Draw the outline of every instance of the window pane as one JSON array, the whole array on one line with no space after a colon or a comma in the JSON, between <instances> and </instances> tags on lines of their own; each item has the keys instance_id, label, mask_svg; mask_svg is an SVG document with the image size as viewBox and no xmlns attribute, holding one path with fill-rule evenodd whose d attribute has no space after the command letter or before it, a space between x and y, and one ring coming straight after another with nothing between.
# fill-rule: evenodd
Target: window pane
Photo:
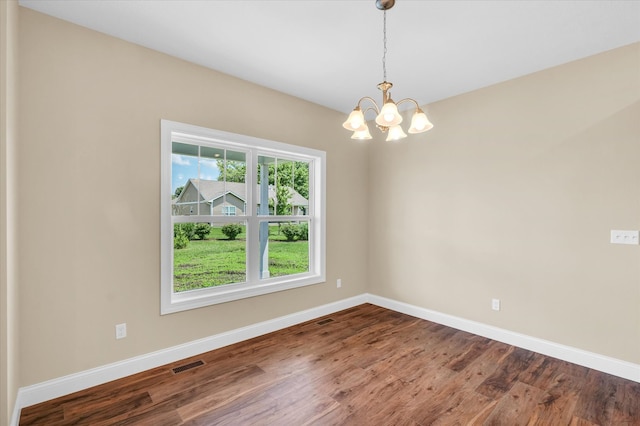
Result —
<instances>
[{"instance_id":1,"label":"window pane","mask_svg":"<svg viewBox=\"0 0 640 426\"><path fill-rule=\"evenodd\" d=\"M199 179L198 184L202 200L200 204L200 215L224 216L233 215L246 215L246 153L238 152L218 148L206 147L201 147L199 162Z\"/></svg>"},{"instance_id":2,"label":"window pane","mask_svg":"<svg viewBox=\"0 0 640 426\"><path fill-rule=\"evenodd\" d=\"M198 177L198 156L199 146L174 142L172 144L171 186L172 196L172 215L190 215L197 214L199 194L197 185L194 184Z\"/></svg>"},{"instance_id":3,"label":"window pane","mask_svg":"<svg viewBox=\"0 0 640 426\"><path fill-rule=\"evenodd\" d=\"M201 146L200 148L199 169L199 178L205 180L223 180L223 176L221 176L221 167L218 166L222 164L224 157L224 149Z\"/></svg>"},{"instance_id":4,"label":"window pane","mask_svg":"<svg viewBox=\"0 0 640 426\"><path fill-rule=\"evenodd\" d=\"M258 214L263 215L309 215L309 164L305 162L300 162L274 157L258 156L258 177L257 202Z\"/></svg>"},{"instance_id":5,"label":"window pane","mask_svg":"<svg viewBox=\"0 0 640 426\"><path fill-rule=\"evenodd\" d=\"M264 221L260 223L260 275L261 279L309 272L309 246L308 237L309 221L284 222Z\"/></svg>"},{"instance_id":6,"label":"window pane","mask_svg":"<svg viewBox=\"0 0 640 426\"><path fill-rule=\"evenodd\" d=\"M293 182L293 187L295 190L293 201L293 215L309 215L309 163L298 161L294 163Z\"/></svg>"},{"instance_id":7,"label":"window pane","mask_svg":"<svg viewBox=\"0 0 640 426\"><path fill-rule=\"evenodd\" d=\"M173 292L181 292L228 284L246 282L246 224L242 222L230 224L216 224L212 226L208 224L184 223L174 225L173 276Z\"/></svg>"},{"instance_id":8,"label":"window pane","mask_svg":"<svg viewBox=\"0 0 640 426\"><path fill-rule=\"evenodd\" d=\"M238 152L226 150L226 156L225 179L227 182L231 182L246 183L246 154L243 152Z\"/></svg>"}]
</instances>

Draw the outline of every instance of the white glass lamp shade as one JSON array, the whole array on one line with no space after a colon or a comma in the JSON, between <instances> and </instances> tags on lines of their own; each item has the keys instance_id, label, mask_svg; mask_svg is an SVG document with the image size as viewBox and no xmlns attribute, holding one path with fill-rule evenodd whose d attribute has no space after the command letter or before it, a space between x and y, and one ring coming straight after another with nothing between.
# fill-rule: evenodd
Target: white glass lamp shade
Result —
<instances>
[{"instance_id":1,"label":"white glass lamp shade","mask_svg":"<svg viewBox=\"0 0 640 426\"><path fill-rule=\"evenodd\" d=\"M386 141L396 141L403 138L407 137L407 135L398 124L394 126L390 127L388 131L388 135L386 139Z\"/></svg>"},{"instance_id":2,"label":"white glass lamp shade","mask_svg":"<svg viewBox=\"0 0 640 426\"><path fill-rule=\"evenodd\" d=\"M365 130L366 126L363 113L360 107L358 106L351 112L347 120L343 123L343 127L348 130L353 131L361 131Z\"/></svg>"},{"instance_id":3,"label":"white glass lamp shade","mask_svg":"<svg viewBox=\"0 0 640 426\"><path fill-rule=\"evenodd\" d=\"M365 123L364 128L365 126L364 130L356 130L351 137L351 139L362 140L367 140L372 139L368 126Z\"/></svg>"},{"instance_id":4,"label":"white glass lamp shade","mask_svg":"<svg viewBox=\"0 0 640 426\"><path fill-rule=\"evenodd\" d=\"M408 131L411 134L421 133L429 130L433 128L433 124L429 121L425 113L422 110L418 109L415 112L412 117L411 126Z\"/></svg>"},{"instance_id":5,"label":"white glass lamp shade","mask_svg":"<svg viewBox=\"0 0 640 426\"><path fill-rule=\"evenodd\" d=\"M380 112L375 120L378 125L386 127L390 127L395 126L401 123L403 119L399 113L396 105L393 101L389 99L383 106Z\"/></svg>"}]
</instances>

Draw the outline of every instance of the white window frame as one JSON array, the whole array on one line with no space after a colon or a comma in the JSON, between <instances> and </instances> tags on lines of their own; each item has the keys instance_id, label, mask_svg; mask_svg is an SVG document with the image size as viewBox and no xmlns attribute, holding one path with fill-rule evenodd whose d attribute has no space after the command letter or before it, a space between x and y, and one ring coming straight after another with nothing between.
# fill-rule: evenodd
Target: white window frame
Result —
<instances>
[{"instance_id":1,"label":"white window frame","mask_svg":"<svg viewBox=\"0 0 640 426\"><path fill-rule=\"evenodd\" d=\"M318 150L166 120L161 120L161 210L160 214L161 234L161 315L272 293L313 284L326 282L326 152ZM171 197L172 145L173 141L190 141L202 145L213 145L247 152L247 200L245 214L236 216L215 216L216 222L232 222L245 221L247 232L247 280L243 283L229 284L208 288L177 293L173 291L173 224L180 222L180 216L172 216ZM308 213L304 218L309 220L309 272L264 279L259 278L260 249L259 238L259 224L263 221L278 221L301 220L301 216L257 216L255 198L259 195L254 193L257 180L257 158L264 155L309 162L309 183L310 195ZM197 220L201 222L209 222L212 216L200 216Z\"/></svg>"}]
</instances>

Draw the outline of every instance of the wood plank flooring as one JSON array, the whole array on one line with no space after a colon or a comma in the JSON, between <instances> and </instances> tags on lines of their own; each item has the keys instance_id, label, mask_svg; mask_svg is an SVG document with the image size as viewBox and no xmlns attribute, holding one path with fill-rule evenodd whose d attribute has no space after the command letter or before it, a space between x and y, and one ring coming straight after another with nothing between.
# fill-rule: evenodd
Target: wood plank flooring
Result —
<instances>
[{"instance_id":1,"label":"wood plank flooring","mask_svg":"<svg viewBox=\"0 0 640 426\"><path fill-rule=\"evenodd\" d=\"M375 306L366 304L263 336L23 409L19 425L296 425L566 425L578 426L609 425L640 425L640 384ZM172 369L199 360L205 363L175 374Z\"/></svg>"}]
</instances>

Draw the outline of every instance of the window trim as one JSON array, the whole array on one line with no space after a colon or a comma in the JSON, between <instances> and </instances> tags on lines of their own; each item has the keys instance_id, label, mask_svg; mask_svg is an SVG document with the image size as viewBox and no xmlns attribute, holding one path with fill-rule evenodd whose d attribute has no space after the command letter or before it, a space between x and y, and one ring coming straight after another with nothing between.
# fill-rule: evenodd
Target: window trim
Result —
<instances>
[{"instance_id":1,"label":"window trim","mask_svg":"<svg viewBox=\"0 0 640 426\"><path fill-rule=\"evenodd\" d=\"M181 123L162 119L161 124L161 156L160 233L161 315L222 303L325 282L326 278L326 152L315 149ZM247 200L255 200L253 192L257 178L257 158L264 155L290 158L309 162L309 175L310 195L307 219L309 220L309 272L298 274L262 279L257 276L256 261L259 262L260 250L249 246L259 239L259 223L263 221L302 220L301 216L258 215L253 202L247 203L244 215L232 216L215 216L216 222L245 222L247 226L247 282L179 293L173 293L173 232L171 199L172 143L175 139L207 144L220 144L227 148L247 151ZM188 216L195 219L206 222L207 216Z\"/></svg>"}]
</instances>

